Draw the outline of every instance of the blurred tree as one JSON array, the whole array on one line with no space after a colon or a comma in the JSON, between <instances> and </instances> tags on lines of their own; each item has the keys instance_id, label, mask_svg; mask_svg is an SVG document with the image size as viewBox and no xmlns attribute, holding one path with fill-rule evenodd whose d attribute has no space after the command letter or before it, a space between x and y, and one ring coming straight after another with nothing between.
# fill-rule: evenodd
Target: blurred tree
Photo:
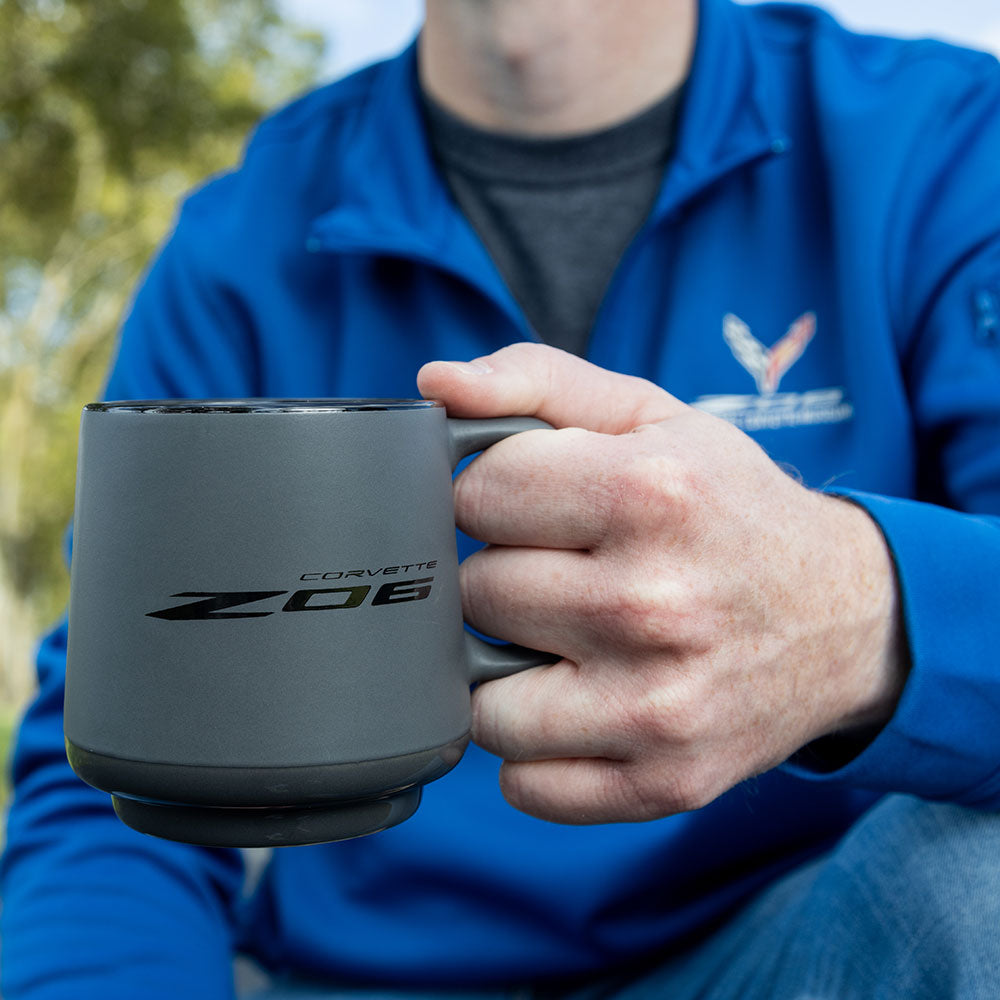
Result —
<instances>
[{"instance_id":1,"label":"blurred tree","mask_svg":"<svg viewBox=\"0 0 1000 1000\"><path fill-rule=\"evenodd\" d=\"M248 130L265 109L313 82L323 50L322 37L283 22L276 0L0 0L0 708L21 702L31 687L31 652L39 630L66 603L67 581L59 544L72 507L77 423L82 404L98 395L120 314L147 258L168 227L179 196L196 181L234 161Z\"/></svg>"}]
</instances>

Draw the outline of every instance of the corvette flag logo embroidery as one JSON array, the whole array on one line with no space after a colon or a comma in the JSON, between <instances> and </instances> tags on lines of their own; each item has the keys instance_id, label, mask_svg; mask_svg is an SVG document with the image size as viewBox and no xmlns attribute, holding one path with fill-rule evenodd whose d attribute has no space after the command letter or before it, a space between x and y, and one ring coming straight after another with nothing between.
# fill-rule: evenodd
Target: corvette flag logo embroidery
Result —
<instances>
[{"instance_id":1,"label":"corvette flag logo embroidery","mask_svg":"<svg viewBox=\"0 0 1000 1000\"><path fill-rule=\"evenodd\" d=\"M758 395L713 395L698 397L693 405L722 418L747 431L840 422L853 417L853 405L845 399L843 388L837 387L795 393L791 392L779 393L778 388L782 378L803 354L817 332L816 314L808 311L794 321L783 336L769 348L755 337L747 323L734 314L728 312L722 319L722 335L737 362L752 376L758 391Z\"/></svg>"},{"instance_id":2,"label":"corvette flag logo embroidery","mask_svg":"<svg viewBox=\"0 0 1000 1000\"><path fill-rule=\"evenodd\" d=\"M754 378L761 395L772 396L777 389L781 378L802 354L814 335L816 327L816 318L814 313L809 312L795 320L786 333L772 348L768 349L754 337L746 323L733 314L726 314L723 318L723 336L735 358Z\"/></svg>"}]
</instances>

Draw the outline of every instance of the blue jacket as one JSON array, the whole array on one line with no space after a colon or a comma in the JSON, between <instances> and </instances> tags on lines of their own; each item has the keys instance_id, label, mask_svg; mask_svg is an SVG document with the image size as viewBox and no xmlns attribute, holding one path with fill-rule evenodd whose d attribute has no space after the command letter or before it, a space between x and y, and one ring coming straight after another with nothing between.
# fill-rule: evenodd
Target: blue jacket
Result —
<instances>
[{"instance_id":1,"label":"blue jacket","mask_svg":"<svg viewBox=\"0 0 1000 1000\"><path fill-rule=\"evenodd\" d=\"M113 818L106 798L75 780L63 757L60 715L65 631L46 638L39 654L40 693L20 732L4 869L4 996L39 998L221 997L227 995L234 940L276 969L406 983L516 982L607 967L686 939L784 870L827 848L877 796L896 790L991 809L1000 804L1000 297L1000 66L988 56L932 43L857 37L808 7L702 0L700 33L673 159L652 213L621 261L596 321L588 357L603 367L640 375L739 424L811 485L852 491L883 527L898 567L912 669L895 717L852 763L828 773L802 759L736 788L701 811L643 824L567 829L513 812L496 791L496 760L473 747L455 771L428 788L416 817L397 828L360 841L279 851L249 900L242 899L240 855L167 843L132 833ZM260 125L239 168L190 197L128 316L107 393L110 398L261 396L409 396L420 364L432 358L469 358L534 335L478 239L457 210L430 158L415 98L414 50L304 97Z\"/></svg>"}]
</instances>

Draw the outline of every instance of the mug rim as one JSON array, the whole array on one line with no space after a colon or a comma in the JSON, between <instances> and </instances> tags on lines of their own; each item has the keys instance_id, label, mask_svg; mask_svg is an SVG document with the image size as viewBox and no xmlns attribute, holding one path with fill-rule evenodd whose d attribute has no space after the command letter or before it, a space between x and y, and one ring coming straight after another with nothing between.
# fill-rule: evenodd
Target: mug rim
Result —
<instances>
[{"instance_id":1,"label":"mug rim","mask_svg":"<svg viewBox=\"0 0 1000 1000\"><path fill-rule=\"evenodd\" d=\"M227 413L241 413L375 412L443 408L443 404L435 400L395 398L300 398L260 397L251 398L113 400L90 403L84 406L84 412L121 412L166 414L181 413Z\"/></svg>"}]
</instances>

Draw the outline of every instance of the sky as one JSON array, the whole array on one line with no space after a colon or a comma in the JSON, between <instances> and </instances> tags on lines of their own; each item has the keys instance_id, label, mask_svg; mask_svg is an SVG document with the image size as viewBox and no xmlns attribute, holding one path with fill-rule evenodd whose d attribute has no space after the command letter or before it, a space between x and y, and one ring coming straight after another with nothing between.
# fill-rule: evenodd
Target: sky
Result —
<instances>
[{"instance_id":1,"label":"sky","mask_svg":"<svg viewBox=\"0 0 1000 1000\"><path fill-rule=\"evenodd\" d=\"M282 0L285 10L302 23L319 28L330 40L324 76L331 78L398 50L413 36L420 22L423 0ZM822 0L821 4L853 28L910 36L936 36L1000 54L1000 3L996 0Z\"/></svg>"}]
</instances>

